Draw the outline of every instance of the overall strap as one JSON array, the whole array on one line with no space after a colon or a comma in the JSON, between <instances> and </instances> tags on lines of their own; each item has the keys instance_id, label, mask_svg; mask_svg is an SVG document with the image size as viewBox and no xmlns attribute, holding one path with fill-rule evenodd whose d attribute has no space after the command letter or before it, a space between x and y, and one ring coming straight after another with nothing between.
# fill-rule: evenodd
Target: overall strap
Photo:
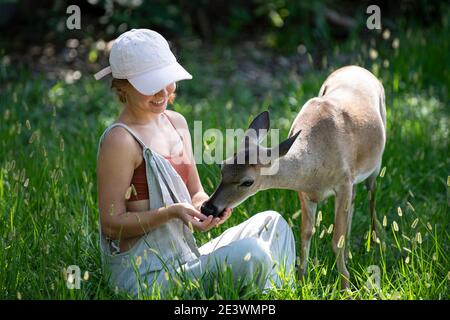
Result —
<instances>
[{"instance_id":1,"label":"overall strap","mask_svg":"<svg viewBox=\"0 0 450 320\"><path fill-rule=\"evenodd\" d=\"M149 189L149 194L159 195L156 197L150 197L150 204L152 208L160 208L165 203L158 203L158 198L165 202L171 197L176 202L181 202L181 200L175 189L173 182L168 178L175 172L168 161L163 157L150 149L146 145L133 130L123 123L114 123L105 130L100 139L98 148L97 159L100 151L100 145L105 135L113 128L119 126L125 129L139 142L143 149L144 160L149 168L146 172ZM173 172L169 173L166 168L166 166L171 167Z\"/></svg>"},{"instance_id":2,"label":"overall strap","mask_svg":"<svg viewBox=\"0 0 450 320\"><path fill-rule=\"evenodd\" d=\"M139 135L138 135L129 127L123 123L115 123L111 125L104 131L104 132L100 138L98 147L97 158L98 160L98 157L100 149L101 144L103 140L106 135L112 128L120 126L121 127L127 130L135 139L141 146L143 150L149 149L148 148L144 142L140 139Z\"/></svg>"},{"instance_id":3,"label":"overall strap","mask_svg":"<svg viewBox=\"0 0 450 320\"><path fill-rule=\"evenodd\" d=\"M174 124L170 117L164 112L162 114L166 117L171 124L172 126L179 136L181 140L182 141L184 142L183 136L180 133L177 128Z\"/></svg>"}]
</instances>

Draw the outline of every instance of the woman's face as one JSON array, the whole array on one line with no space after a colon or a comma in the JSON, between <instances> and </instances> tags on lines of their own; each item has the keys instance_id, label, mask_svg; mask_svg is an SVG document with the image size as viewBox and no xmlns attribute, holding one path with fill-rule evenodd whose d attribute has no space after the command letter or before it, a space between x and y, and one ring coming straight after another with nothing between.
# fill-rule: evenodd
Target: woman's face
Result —
<instances>
[{"instance_id":1,"label":"woman's face","mask_svg":"<svg viewBox=\"0 0 450 320\"><path fill-rule=\"evenodd\" d=\"M146 95L142 94L130 85L130 89L127 93L127 103L129 107L131 106L136 107L142 110L146 110L155 113L160 113L164 112L167 107L168 101L171 94L173 94L176 88L176 83L171 83L160 91L153 95Z\"/></svg>"}]
</instances>

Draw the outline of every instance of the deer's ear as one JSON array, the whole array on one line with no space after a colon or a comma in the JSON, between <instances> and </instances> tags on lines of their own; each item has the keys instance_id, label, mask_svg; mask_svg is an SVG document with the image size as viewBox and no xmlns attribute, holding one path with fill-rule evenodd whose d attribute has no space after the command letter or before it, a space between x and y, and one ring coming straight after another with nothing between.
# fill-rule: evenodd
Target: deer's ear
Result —
<instances>
[{"instance_id":1,"label":"deer's ear","mask_svg":"<svg viewBox=\"0 0 450 320\"><path fill-rule=\"evenodd\" d=\"M271 156L274 155L275 152L278 152L278 157L281 157L287 154L290 149L297 138L301 131L301 130L299 131L289 138L283 141L277 146L271 149Z\"/></svg>"},{"instance_id":2,"label":"deer's ear","mask_svg":"<svg viewBox=\"0 0 450 320\"><path fill-rule=\"evenodd\" d=\"M257 138L255 139L259 142L264 138L268 131L270 127L270 120L269 113L268 111L264 111L254 118L249 127L246 133L246 136L249 136L251 140L252 139Z\"/></svg>"},{"instance_id":3,"label":"deer's ear","mask_svg":"<svg viewBox=\"0 0 450 320\"><path fill-rule=\"evenodd\" d=\"M255 117L249 126L249 129L260 130L260 129L264 129L268 130L270 127L270 120L269 113L268 111L264 111Z\"/></svg>"}]
</instances>

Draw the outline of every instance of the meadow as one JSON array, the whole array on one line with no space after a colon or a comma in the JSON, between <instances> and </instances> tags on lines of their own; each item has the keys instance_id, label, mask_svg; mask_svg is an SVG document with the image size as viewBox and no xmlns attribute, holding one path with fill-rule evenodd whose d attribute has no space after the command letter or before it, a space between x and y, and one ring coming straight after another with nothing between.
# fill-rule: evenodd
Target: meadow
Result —
<instances>
[{"instance_id":1,"label":"meadow","mask_svg":"<svg viewBox=\"0 0 450 320\"><path fill-rule=\"evenodd\" d=\"M305 281L296 283L295 289L281 288L267 292L237 292L226 277L220 278L215 291L210 294L199 288L174 291L169 298L242 299L450 299L450 221L449 92L449 22L448 15L441 30L432 29L422 30L410 29L400 35L379 33L372 41L362 42L353 38L336 47L317 67L307 53L303 55L307 67L301 72L291 66L275 65L265 88L260 74L249 76L248 68L236 58L245 48L194 48L180 50L181 61L195 78L180 84L176 101L170 108L183 114L191 126L195 120L203 120L203 128L246 128L253 117L263 110L270 109L272 128L280 128L282 137L287 135L291 123L303 104L318 93L321 84L330 72L345 64L357 64L371 70L383 82L386 92L387 118L387 143L383 159L383 169L378 181L377 212L385 230L385 236L380 243L371 241L367 194L362 185L358 187L352 229L350 271L353 290L341 292L331 244L331 231L334 218L333 199L326 200L319 208L322 218L312 239L309 273ZM97 83L88 72L73 83L51 80L27 67L1 64L0 72L0 299L126 299L130 297L109 287L102 272L98 242L98 212L95 168L98 139L103 131L117 116L121 106L106 81ZM300 205L295 192L284 190L268 190L257 194L235 209L228 222L209 233L195 233L199 245L257 212L272 209L279 211L291 223L299 249ZM216 165L197 164L206 193L212 193L219 180L219 169ZM69 265L79 265L83 278L80 290L69 290L66 285L65 270ZM367 284L373 273L372 265L380 269L380 287ZM255 57L251 68L264 70L264 61Z\"/></svg>"}]
</instances>

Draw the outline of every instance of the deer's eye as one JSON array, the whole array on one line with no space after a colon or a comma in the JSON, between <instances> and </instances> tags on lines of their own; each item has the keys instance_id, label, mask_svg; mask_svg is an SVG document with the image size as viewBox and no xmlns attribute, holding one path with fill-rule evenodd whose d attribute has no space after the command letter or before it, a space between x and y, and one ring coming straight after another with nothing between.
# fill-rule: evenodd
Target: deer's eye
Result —
<instances>
[{"instance_id":1,"label":"deer's eye","mask_svg":"<svg viewBox=\"0 0 450 320\"><path fill-rule=\"evenodd\" d=\"M243 182L239 185L245 187L249 187L255 182L252 180L247 180Z\"/></svg>"}]
</instances>

